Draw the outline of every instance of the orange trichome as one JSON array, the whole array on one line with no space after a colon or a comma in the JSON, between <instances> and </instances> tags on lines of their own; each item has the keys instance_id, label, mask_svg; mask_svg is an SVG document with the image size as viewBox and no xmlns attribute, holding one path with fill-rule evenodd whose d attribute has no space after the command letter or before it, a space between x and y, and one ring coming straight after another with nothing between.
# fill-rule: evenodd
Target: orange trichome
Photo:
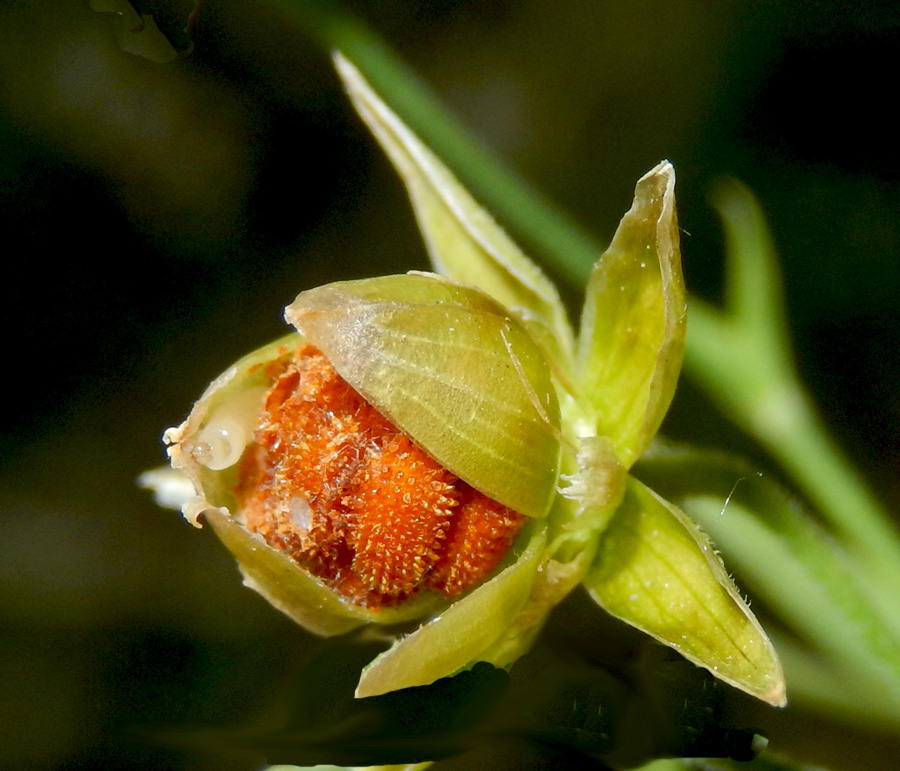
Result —
<instances>
[{"instance_id":1,"label":"orange trichome","mask_svg":"<svg viewBox=\"0 0 900 771\"><path fill-rule=\"evenodd\" d=\"M423 588L452 597L476 585L500 565L526 518L484 495L449 472L382 416L341 378L318 348L304 344L274 381L266 396L254 440L241 461L236 495L246 526L358 604L374 607L394 603Z\"/></svg>"}]
</instances>

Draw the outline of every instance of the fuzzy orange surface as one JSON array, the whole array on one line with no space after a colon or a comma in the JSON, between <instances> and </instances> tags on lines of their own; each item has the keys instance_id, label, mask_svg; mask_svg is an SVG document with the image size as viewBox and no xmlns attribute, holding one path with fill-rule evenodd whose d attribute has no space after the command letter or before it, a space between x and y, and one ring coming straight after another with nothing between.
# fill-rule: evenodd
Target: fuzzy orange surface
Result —
<instances>
[{"instance_id":1,"label":"fuzzy orange surface","mask_svg":"<svg viewBox=\"0 0 900 771\"><path fill-rule=\"evenodd\" d=\"M245 525L356 603L374 608L395 603L423 588L452 598L484 580L501 563L527 518L491 499L457 478L384 418L338 375L324 355L313 346L303 345L267 393L255 440L242 458L236 494Z\"/></svg>"}]
</instances>

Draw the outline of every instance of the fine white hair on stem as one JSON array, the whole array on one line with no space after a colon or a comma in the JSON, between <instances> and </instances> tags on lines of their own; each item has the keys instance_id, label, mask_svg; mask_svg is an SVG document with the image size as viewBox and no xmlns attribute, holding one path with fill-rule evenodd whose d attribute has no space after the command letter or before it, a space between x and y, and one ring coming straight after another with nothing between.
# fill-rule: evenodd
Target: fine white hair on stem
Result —
<instances>
[{"instance_id":1,"label":"fine white hair on stem","mask_svg":"<svg viewBox=\"0 0 900 771\"><path fill-rule=\"evenodd\" d=\"M731 490L725 500L721 510L718 516L719 518L723 516L731 500L734 495L739 484L753 477L761 477L763 476L762 472L758 471L755 474L738 478L735 482Z\"/></svg>"}]
</instances>

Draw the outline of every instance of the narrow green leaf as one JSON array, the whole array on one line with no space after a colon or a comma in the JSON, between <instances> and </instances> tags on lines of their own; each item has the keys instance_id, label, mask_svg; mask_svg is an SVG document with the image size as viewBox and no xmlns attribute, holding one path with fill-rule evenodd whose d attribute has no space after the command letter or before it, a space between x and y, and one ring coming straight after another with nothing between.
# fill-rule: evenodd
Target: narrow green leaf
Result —
<instances>
[{"instance_id":1,"label":"narrow green leaf","mask_svg":"<svg viewBox=\"0 0 900 771\"><path fill-rule=\"evenodd\" d=\"M622 220L611 245L596 264L587 287L579 341L578 370L581 385L597 415L597 434L611 438L625 466L629 468L653 438L671 402L681 365L685 338L686 302L681 265L674 193L675 179L673 167L664 161L638 181L633 205Z\"/></svg>"},{"instance_id":2,"label":"narrow green leaf","mask_svg":"<svg viewBox=\"0 0 900 771\"><path fill-rule=\"evenodd\" d=\"M428 684L479 661L479 656L503 635L530 597L542 556L545 539L543 527L535 527L525 550L514 563L409 635L397 641L390 649L379 656L363 671L356 693L357 697L373 696L404 688Z\"/></svg>"},{"instance_id":3,"label":"narrow green leaf","mask_svg":"<svg viewBox=\"0 0 900 771\"><path fill-rule=\"evenodd\" d=\"M410 274L326 285L300 294L286 312L287 318L324 352L338 372L375 407L408 434L445 467L488 496L527 516L544 516L555 492L559 460L559 407L545 358L529 334L507 311L481 292L432 274Z\"/></svg>"},{"instance_id":4,"label":"narrow green leaf","mask_svg":"<svg viewBox=\"0 0 900 771\"><path fill-rule=\"evenodd\" d=\"M436 271L477 287L517 314L544 348L566 372L570 367L574 345L572 331L556 288L438 159L377 95L355 66L339 54L335 54L335 63L354 105L395 166L406 186L432 261Z\"/></svg>"},{"instance_id":5,"label":"narrow green leaf","mask_svg":"<svg viewBox=\"0 0 900 771\"><path fill-rule=\"evenodd\" d=\"M682 655L731 684L778 707L786 703L784 676L776 655L764 631L726 573L710 542L682 512L630 477L623 502L603 535L595 562L584 582L592 597L610 613L679 651Z\"/></svg>"}]
</instances>

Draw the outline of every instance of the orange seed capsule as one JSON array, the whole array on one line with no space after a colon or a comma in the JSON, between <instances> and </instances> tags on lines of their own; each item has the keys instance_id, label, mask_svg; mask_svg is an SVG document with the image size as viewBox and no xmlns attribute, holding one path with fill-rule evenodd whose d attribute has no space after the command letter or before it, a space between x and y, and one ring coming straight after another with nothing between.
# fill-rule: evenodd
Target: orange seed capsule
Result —
<instances>
[{"instance_id":1,"label":"orange seed capsule","mask_svg":"<svg viewBox=\"0 0 900 771\"><path fill-rule=\"evenodd\" d=\"M374 608L395 603L420 589L430 589L452 598L484 580L502 561L527 518L492 500L457 478L384 418L339 376L323 354L311 345L301 346L267 393L254 441L242 459L235 492L246 526L358 604Z\"/></svg>"}]
</instances>

